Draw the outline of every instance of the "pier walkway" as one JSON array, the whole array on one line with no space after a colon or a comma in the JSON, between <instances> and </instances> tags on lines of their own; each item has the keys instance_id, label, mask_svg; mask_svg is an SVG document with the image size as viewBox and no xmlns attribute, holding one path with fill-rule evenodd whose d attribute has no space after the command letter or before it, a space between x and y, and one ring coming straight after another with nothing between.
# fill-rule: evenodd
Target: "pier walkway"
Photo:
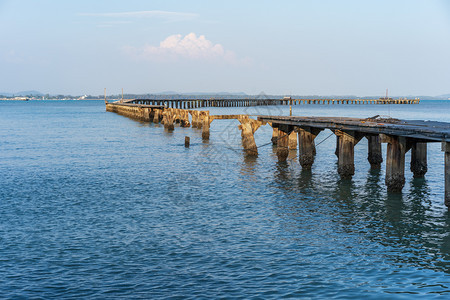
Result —
<instances>
[{"instance_id":1,"label":"pier walkway","mask_svg":"<svg viewBox=\"0 0 450 300\"><path fill-rule=\"evenodd\" d=\"M123 100L122 103L127 103L147 105L164 105L169 108L189 109L211 107L244 107L257 106L280 105L322 104L405 104L418 104L421 99L394 99L390 98L370 99L324 99L320 98L312 99L295 99L288 97L282 98L267 99L263 98L221 99L210 98L212 99L153 99L133 99Z\"/></svg>"},{"instance_id":2,"label":"pier walkway","mask_svg":"<svg viewBox=\"0 0 450 300\"><path fill-rule=\"evenodd\" d=\"M427 143L440 142L444 153L445 168L444 172L445 192L445 205L450 208L450 123L418 120L401 120L376 116L364 119L354 118L332 117L266 116L252 116L244 114L230 115L210 115L209 111L203 110L168 108L164 105L136 104L128 102L124 103L106 103L106 110L120 114L137 120L164 124L164 128L169 131L174 131L176 123L181 127L190 127L202 129L202 140L209 140L211 122L220 119L237 119L240 123L239 128L241 132L243 149L247 155L258 155L258 149L255 142L254 135L259 128L264 125L269 125L273 128L272 141L273 145L277 147L277 157L280 162L286 161L290 150L298 150L299 163L303 169L311 169L314 162L316 150L314 139L325 129L331 130L336 137L336 148L335 152L338 162L338 172L342 179L351 178L355 173L354 158L355 147L362 138L368 138L368 160L372 169L380 169L383 161L382 143L387 143L385 183L389 192L401 192L405 183L405 154L411 150L411 157L410 168L415 178L424 177L428 170L427 161Z\"/></svg>"}]
</instances>

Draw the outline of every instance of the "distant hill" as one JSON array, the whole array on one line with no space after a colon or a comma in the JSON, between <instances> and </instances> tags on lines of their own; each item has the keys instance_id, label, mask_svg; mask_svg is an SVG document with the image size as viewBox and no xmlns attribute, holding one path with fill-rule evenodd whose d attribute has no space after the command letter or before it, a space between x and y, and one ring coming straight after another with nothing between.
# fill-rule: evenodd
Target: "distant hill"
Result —
<instances>
[{"instance_id":1,"label":"distant hill","mask_svg":"<svg viewBox=\"0 0 450 300\"><path fill-rule=\"evenodd\" d=\"M43 96L44 94L38 91L30 90L32 91L23 91L15 93L1 92L0 91L0 95L7 96L5 97L20 96L30 96L28 95L37 96Z\"/></svg>"},{"instance_id":2,"label":"distant hill","mask_svg":"<svg viewBox=\"0 0 450 300\"><path fill-rule=\"evenodd\" d=\"M228 92L200 92L184 93L180 93L172 91L165 91L163 92L158 93L154 93L152 94L165 95L218 95L222 96L237 95L246 96L247 94L243 92L232 93Z\"/></svg>"}]
</instances>

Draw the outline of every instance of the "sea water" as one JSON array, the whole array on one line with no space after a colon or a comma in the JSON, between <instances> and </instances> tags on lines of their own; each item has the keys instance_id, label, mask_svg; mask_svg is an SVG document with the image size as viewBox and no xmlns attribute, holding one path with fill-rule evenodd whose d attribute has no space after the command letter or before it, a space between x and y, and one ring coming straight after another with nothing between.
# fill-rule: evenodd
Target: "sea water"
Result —
<instances>
[{"instance_id":1,"label":"sea water","mask_svg":"<svg viewBox=\"0 0 450 300\"><path fill-rule=\"evenodd\" d=\"M270 144L271 126L262 126L255 134L259 157L247 157L243 154L237 120L216 120L211 125L211 138L207 143L201 140L201 130L176 127L173 133L166 132L161 125L140 122L106 111L103 101L1 101L0 106L0 298L146 298L251 298L340 298L399 299L443 297L450 295L450 217L444 204L444 162L439 143L428 144L428 172L424 179L413 179L409 166L410 154L406 158L406 183L402 193L388 195L384 182L385 166L374 172L367 161L367 142L364 138L355 148L355 174L351 180L339 180L334 137L327 129L316 138L317 154L311 172L301 171L296 151L291 151L287 163L278 163L275 148ZM402 119L419 119L449 122L450 101L423 101L417 105L293 105L293 115L365 117L379 115ZM289 115L289 106L246 108L210 108L211 114L231 114L235 113ZM184 136L191 137L191 148L184 148Z\"/></svg>"}]
</instances>

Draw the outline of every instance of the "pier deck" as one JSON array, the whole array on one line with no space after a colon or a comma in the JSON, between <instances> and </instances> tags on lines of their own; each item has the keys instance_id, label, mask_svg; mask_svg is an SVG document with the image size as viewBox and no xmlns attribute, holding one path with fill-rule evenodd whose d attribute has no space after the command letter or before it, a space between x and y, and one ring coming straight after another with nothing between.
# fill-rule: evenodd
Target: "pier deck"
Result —
<instances>
[{"instance_id":1,"label":"pier deck","mask_svg":"<svg viewBox=\"0 0 450 300\"><path fill-rule=\"evenodd\" d=\"M355 99L341 98L331 99L322 98L300 99L294 99L289 97L279 98L251 98L230 98L218 99L214 98L206 99L194 99L190 98L170 99L157 98L153 99L128 99L121 101L124 103L142 104L151 105L164 105L169 108L175 108L186 109L212 107L244 107L257 106L280 105L323 104L321 105L327 104L331 105L336 104L418 104L421 99L396 99L388 98L372 99L368 98L364 99Z\"/></svg>"},{"instance_id":2,"label":"pier deck","mask_svg":"<svg viewBox=\"0 0 450 300\"><path fill-rule=\"evenodd\" d=\"M265 122L270 122L274 124L282 124L294 126L306 126L324 129L357 131L362 133L371 134L382 134L400 136L407 138L415 139L424 142L450 142L450 123L432 121L416 120L403 120L376 118L368 118L362 119L358 118L336 117L312 117L290 116L258 116L258 120Z\"/></svg>"}]
</instances>

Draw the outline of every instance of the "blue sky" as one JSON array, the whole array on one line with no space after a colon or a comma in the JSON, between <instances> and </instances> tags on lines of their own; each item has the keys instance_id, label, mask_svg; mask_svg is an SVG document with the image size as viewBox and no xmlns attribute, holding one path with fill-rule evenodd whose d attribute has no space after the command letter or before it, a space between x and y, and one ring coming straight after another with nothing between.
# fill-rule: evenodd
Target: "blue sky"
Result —
<instances>
[{"instance_id":1,"label":"blue sky","mask_svg":"<svg viewBox=\"0 0 450 300\"><path fill-rule=\"evenodd\" d=\"M387 87L393 96L416 95L438 95L450 92L450 1L425 0L311 1L95 1L4 1L0 0L0 92L16 92L24 90L36 90L47 93L100 95L106 87L108 94L120 94L121 88L130 93L149 93L165 91L190 92L235 92L279 94L328 95L383 95Z\"/></svg>"}]
</instances>

